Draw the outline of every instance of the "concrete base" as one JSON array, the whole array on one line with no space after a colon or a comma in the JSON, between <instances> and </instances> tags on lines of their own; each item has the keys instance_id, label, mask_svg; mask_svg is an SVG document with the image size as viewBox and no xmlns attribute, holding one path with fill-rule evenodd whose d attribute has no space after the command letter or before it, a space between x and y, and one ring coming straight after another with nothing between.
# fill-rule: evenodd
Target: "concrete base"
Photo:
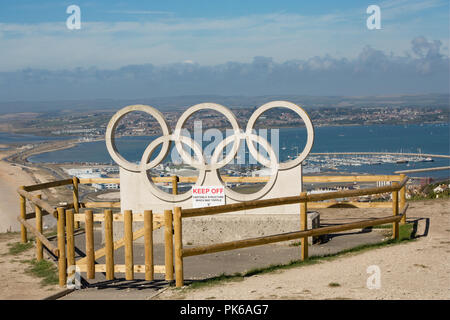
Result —
<instances>
[{"instance_id":1,"label":"concrete base","mask_svg":"<svg viewBox=\"0 0 450 320\"><path fill-rule=\"evenodd\" d=\"M203 245L265 236L296 231L300 231L300 221L299 214L294 215L290 214L221 214L223 215L199 217L183 219L183 245ZM312 211L307 213L307 228L310 229L320 227L320 212ZM113 222L114 240L122 239L123 235L123 222ZM154 231L153 238L155 244L164 242L164 227ZM144 227L142 222L136 222L132 224L134 231ZM318 237L308 237L308 244L317 243ZM143 237L137 240L138 243L143 243ZM298 242L297 239L292 242Z\"/></svg>"},{"instance_id":2,"label":"concrete base","mask_svg":"<svg viewBox=\"0 0 450 320\"><path fill-rule=\"evenodd\" d=\"M162 213L166 210L172 210L176 205L185 209L192 208L193 204L192 197L192 191L188 191L183 194L173 195L160 190L158 191L163 194L155 195L155 190L152 190L147 176L120 168L120 190L121 212L127 210L131 210L136 213L141 213L145 210L151 210L155 213ZM303 190L302 183L302 165L286 170L278 171L273 185L267 184L260 190L252 194L247 194L234 191L225 187L225 204L239 203L245 201L269 199L292 196L299 196ZM275 212L277 214L297 214L299 211L299 204L291 204L274 207L266 207L240 211L240 214L271 214ZM204 179L201 184L203 186L226 186L220 179L219 175L210 171L206 171Z\"/></svg>"}]
</instances>

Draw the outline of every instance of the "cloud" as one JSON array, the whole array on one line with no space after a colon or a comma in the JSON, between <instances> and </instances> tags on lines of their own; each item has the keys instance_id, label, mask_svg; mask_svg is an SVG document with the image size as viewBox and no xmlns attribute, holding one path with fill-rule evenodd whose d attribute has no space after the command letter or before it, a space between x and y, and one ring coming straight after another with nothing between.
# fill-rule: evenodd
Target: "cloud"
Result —
<instances>
[{"instance_id":1,"label":"cloud","mask_svg":"<svg viewBox=\"0 0 450 320\"><path fill-rule=\"evenodd\" d=\"M164 11L143 10L110 10L112 11L108 11L108 13L117 14L136 15L174 15L174 12Z\"/></svg>"},{"instance_id":2,"label":"cloud","mask_svg":"<svg viewBox=\"0 0 450 320\"><path fill-rule=\"evenodd\" d=\"M129 15L131 20L113 22L85 20L82 7L81 30L67 30L63 16L61 22L46 22L31 24L9 23L0 23L0 71L12 71L29 67L58 70L64 68L86 67L95 66L104 69L116 69L131 63L138 64L152 63L158 65L174 63L186 60L196 61L204 65L215 65L231 61L249 62L255 56L268 56L280 61L307 59L312 56L331 54L349 58L354 57L366 45L374 46L381 50L391 50L397 54L402 53L409 45L407 40L418 34L432 35L443 42L443 46L448 46L448 34L442 26L444 21L448 24L448 15L444 18L440 16L431 23L404 23L403 19L393 19L389 23L384 20L392 13L407 11L406 3L397 0L386 2L387 9L382 8L382 22L383 30L371 32L366 29L366 20L367 16L363 6L351 10L327 12L322 14L308 15L282 12L228 17L187 18L173 15L168 11L148 11L127 10L125 15L121 15L121 19ZM142 15L142 19L133 19L132 14ZM441 1L428 0L427 2L441 4ZM408 18L418 15L416 10ZM435 24L439 30L431 29Z\"/></svg>"},{"instance_id":3,"label":"cloud","mask_svg":"<svg viewBox=\"0 0 450 320\"><path fill-rule=\"evenodd\" d=\"M380 3L380 7L382 11L382 18L391 19L396 19L402 16L408 15L415 14L431 9L444 7L448 6L448 1L444 0L388 0Z\"/></svg>"},{"instance_id":4,"label":"cloud","mask_svg":"<svg viewBox=\"0 0 450 320\"><path fill-rule=\"evenodd\" d=\"M146 64L137 64L109 70L94 67L53 70L30 68L9 72L0 72L0 82L2 86L0 93L0 100L54 100L61 99L134 98L206 94L233 95L299 94L304 95L364 95L434 93L434 92L449 93L449 57L441 54L441 42L423 37L415 37L411 42L411 55L397 56L366 45L354 59L338 58L328 55L277 62L271 57L257 56L249 63L233 61L214 65L205 65L186 59L182 62L162 65Z\"/></svg>"},{"instance_id":5,"label":"cloud","mask_svg":"<svg viewBox=\"0 0 450 320\"><path fill-rule=\"evenodd\" d=\"M442 57L440 51L442 44L441 40L428 41L425 37L421 36L412 40L412 51L417 55L422 58L438 58L438 59Z\"/></svg>"}]
</instances>

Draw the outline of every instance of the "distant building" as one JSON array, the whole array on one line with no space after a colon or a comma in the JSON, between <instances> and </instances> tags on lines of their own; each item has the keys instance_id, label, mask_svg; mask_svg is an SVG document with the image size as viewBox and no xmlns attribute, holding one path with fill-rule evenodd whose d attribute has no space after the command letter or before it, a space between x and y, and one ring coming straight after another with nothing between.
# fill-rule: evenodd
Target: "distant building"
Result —
<instances>
[{"instance_id":1,"label":"distant building","mask_svg":"<svg viewBox=\"0 0 450 320\"><path fill-rule=\"evenodd\" d=\"M377 187L390 186L391 184L391 182L389 181L377 181L376 184Z\"/></svg>"},{"instance_id":2,"label":"distant building","mask_svg":"<svg viewBox=\"0 0 450 320\"><path fill-rule=\"evenodd\" d=\"M116 183L93 183L92 186L93 187L98 191L99 190L116 190L120 189L120 185Z\"/></svg>"},{"instance_id":3,"label":"distant building","mask_svg":"<svg viewBox=\"0 0 450 320\"><path fill-rule=\"evenodd\" d=\"M268 176L272 175L271 169L269 168L265 168L251 172L251 176L256 177L261 177Z\"/></svg>"},{"instance_id":4,"label":"distant building","mask_svg":"<svg viewBox=\"0 0 450 320\"><path fill-rule=\"evenodd\" d=\"M70 169L66 169L67 174L71 176L75 176L78 178L99 178L102 176L100 170L95 168L74 168Z\"/></svg>"},{"instance_id":5,"label":"distant building","mask_svg":"<svg viewBox=\"0 0 450 320\"><path fill-rule=\"evenodd\" d=\"M304 174L313 173L320 173L320 167L303 167L302 170Z\"/></svg>"}]
</instances>

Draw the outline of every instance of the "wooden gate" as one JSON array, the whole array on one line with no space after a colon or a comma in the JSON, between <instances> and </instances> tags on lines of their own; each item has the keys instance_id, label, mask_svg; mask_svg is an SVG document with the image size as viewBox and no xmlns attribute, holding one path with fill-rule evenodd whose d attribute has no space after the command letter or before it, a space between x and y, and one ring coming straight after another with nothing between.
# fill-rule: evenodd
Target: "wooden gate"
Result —
<instances>
[{"instance_id":1,"label":"wooden gate","mask_svg":"<svg viewBox=\"0 0 450 320\"><path fill-rule=\"evenodd\" d=\"M145 280L154 280L154 273L163 273L167 281L173 281L173 255L172 232L172 210L167 210L164 214L154 214L150 209L142 213L134 213L130 210L126 210L122 213L113 213L109 208L102 213L95 213L91 210L86 210L82 213L74 213L73 209L57 208L58 229L57 227L59 281L61 286L66 285L67 277L72 275L76 271L86 273L86 279L95 279L95 273L106 273L106 280L113 280L116 273L125 273L125 280L134 280L134 273L145 273ZM153 231L165 226L165 265L154 265L153 252ZM86 250L86 256L76 261L75 256L74 225L78 222L84 223ZM133 241L144 237L145 264L134 264ZM94 251L94 225L95 221L102 221L104 230L104 247ZM113 222L123 222L124 237L119 240L113 241ZM114 260L114 251L125 246L125 264L116 264ZM133 222L144 222L144 227L133 232ZM105 256L105 263L100 264L95 261Z\"/></svg>"}]
</instances>

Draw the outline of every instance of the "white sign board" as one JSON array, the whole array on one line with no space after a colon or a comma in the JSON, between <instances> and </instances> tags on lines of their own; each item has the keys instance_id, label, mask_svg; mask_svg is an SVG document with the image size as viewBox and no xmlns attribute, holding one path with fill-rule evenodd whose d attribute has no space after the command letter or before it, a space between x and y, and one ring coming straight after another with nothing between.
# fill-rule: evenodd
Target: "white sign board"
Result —
<instances>
[{"instance_id":1,"label":"white sign board","mask_svg":"<svg viewBox=\"0 0 450 320\"><path fill-rule=\"evenodd\" d=\"M198 208L212 206L225 205L225 191L223 186L194 186L192 189L192 204L193 208Z\"/></svg>"}]
</instances>

